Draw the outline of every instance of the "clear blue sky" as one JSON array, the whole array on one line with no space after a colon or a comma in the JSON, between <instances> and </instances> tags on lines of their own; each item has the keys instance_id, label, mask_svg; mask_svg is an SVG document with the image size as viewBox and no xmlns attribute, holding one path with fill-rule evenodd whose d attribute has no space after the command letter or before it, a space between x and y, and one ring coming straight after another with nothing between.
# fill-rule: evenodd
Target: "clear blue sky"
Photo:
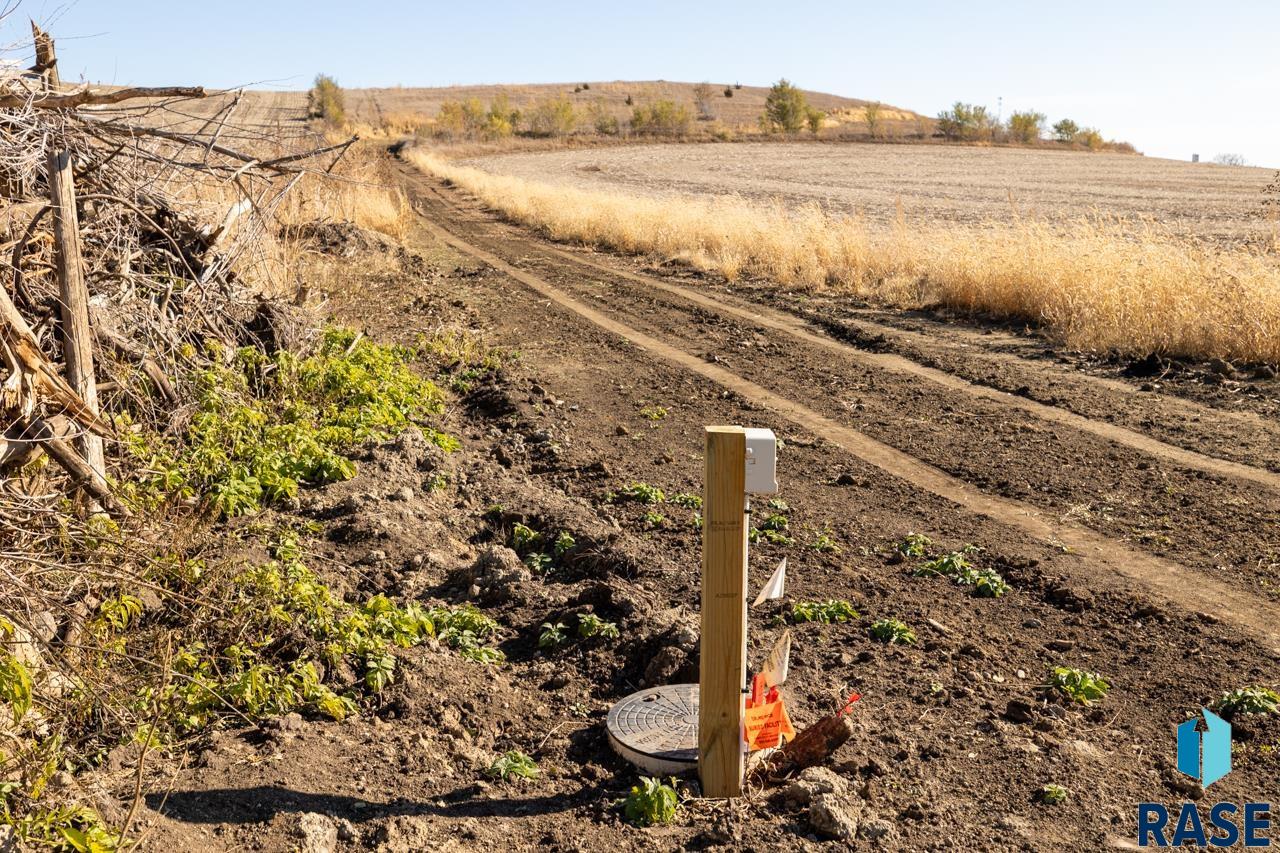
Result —
<instances>
[{"instance_id":1,"label":"clear blue sky","mask_svg":"<svg viewBox=\"0 0 1280 853\"><path fill-rule=\"evenodd\" d=\"M126 84L201 84L220 87L305 88L318 70L334 75L344 87L656 79L767 84L784 75L806 88L891 103L932 115L957 99L1012 110L1033 107L1055 120L1066 115L1153 155L1189 159L1191 154L1241 153L1253 164L1280 166L1280 1L1070 3L1010 2L633 2L445 2L294 0L167 0L25 0L9 24L11 42L28 15L49 22L58 41L63 76Z\"/></svg>"}]
</instances>

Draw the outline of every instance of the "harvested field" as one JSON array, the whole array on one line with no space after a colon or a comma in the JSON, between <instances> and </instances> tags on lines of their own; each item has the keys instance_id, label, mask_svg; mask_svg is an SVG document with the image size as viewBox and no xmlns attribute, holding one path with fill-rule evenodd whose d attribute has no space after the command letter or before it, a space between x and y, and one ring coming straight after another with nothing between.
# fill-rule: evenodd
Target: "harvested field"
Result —
<instances>
[{"instance_id":1,"label":"harvested field","mask_svg":"<svg viewBox=\"0 0 1280 853\"><path fill-rule=\"evenodd\" d=\"M1197 164L1111 153L1087 154L1047 150L921 145L837 145L745 143L739 145L631 146L627 148L507 154L471 160L467 163L500 174L587 189L617 190L644 195L736 196L758 201L779 199L791 207L815 202L830 212L862 215L875 222L892 222L901 212L910 222L920 221L969 224L1032 217L1059 221L1091 214L1161 222L1180 234L1229 243L1261 243L1275 237L1276 224L1260 216L1261 191L1275 172L1268 169Z\"/></svg>"}]
</instances>

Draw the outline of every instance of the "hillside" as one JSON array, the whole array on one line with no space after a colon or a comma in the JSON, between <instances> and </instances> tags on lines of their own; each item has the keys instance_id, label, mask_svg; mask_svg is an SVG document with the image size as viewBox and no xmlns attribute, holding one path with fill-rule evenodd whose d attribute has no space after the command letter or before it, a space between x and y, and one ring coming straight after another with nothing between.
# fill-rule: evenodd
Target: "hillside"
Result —
<instances>
[{"instance_id":1,"label":"hillside","mask_svg":"<svg viewBox=\"0 0 1280 853\"><path fill-rule=\"evenodd\" d=\"M635 105L666 99L693 106L695 83L663 81L615 81L555 84L517 84L345 89L347 117L354 122L377 126L391 115L416 114L434 116L444 102L476 98L486 104L498 95L506 95L513 108L523 110L542 99L564 95L581 109L600 103L620 118L629 116L628 96ZM731 126L755 124L763 109L769 87L743 86L739 89L724 83L711 83L714 94L713 111L717 119ZM307 96L302 92L276 92L254 91L245 93L244 109L250 123L269 124L302 118ZM863 109L870 101L805 90L810 105L827 112L834 124L863 121ZM915 126L920 120L931 121L912 111L884 104L880 116L887 126ZM723 96L726 88L733 92L732 97Z\"/></svg>"}]
</instances>

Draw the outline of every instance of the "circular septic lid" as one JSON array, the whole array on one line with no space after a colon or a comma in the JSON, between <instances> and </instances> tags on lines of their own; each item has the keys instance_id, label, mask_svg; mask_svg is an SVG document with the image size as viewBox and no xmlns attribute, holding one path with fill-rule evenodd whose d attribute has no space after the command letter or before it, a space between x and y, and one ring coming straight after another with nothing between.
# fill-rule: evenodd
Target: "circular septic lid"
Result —
<instances>
[{"instance_id":1,"label":"circular septic lid","mask_svg":"<svg viewBox=\"0 0 1280 853\"><path fill-rule=\"evenodd\" d=\"M647 689L626 697L612 707L607 717L607 728L612 746L623 758L652 773L663 774L681 773L696 767L698 756L698 684L675 684Z\"/></svg>"}]
</instances>

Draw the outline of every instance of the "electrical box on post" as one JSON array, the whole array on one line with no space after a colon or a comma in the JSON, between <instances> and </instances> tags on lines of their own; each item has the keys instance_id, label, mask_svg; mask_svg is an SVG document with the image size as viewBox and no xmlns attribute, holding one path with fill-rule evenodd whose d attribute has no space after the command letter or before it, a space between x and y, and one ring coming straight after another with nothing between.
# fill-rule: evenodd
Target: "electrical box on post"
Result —
<instances>
[{"instance_id":1,"label":"electrical box on post","mask_svg":"<svg viewBox=\"0 0 1280 853\"><path fill-rule=\"evenodd\" d=\"M746 468L745 491L749 494L776 494L779 490L776 478L776 465L777 443L775 434L771 429L761 428L745 428L746 452L745 464Z\"/></svg>"}]
</instances>

